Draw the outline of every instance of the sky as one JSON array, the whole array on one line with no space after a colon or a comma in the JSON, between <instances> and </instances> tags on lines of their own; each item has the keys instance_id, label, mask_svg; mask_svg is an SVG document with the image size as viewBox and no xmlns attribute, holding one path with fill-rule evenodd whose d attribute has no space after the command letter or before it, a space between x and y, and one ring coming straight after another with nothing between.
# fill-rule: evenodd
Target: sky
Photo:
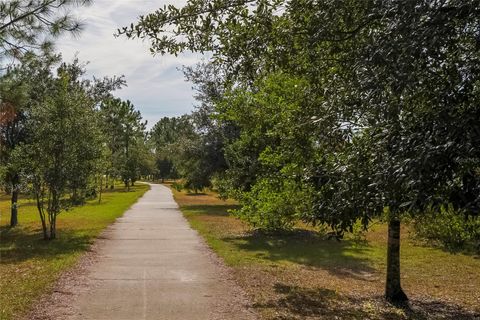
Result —
<instances>
[{"instance_id":1,"label":"sky","mask_svg":"<svg viewBox=\"0 0 480 320\"><path fill-rule=\"evenodd\" d=\"M194 93L190 84L185 81L182 72L178 69L185 65L193 65L201 60L202 55L189 53L178 57L167 55L163 56L159 55L152 56L148 50L148 42L143 42L138 39L130 40L125 37L116 38L112 36L119 27L127 26L136 21L138 16L151 12L165 4L181 5L183 0L94 0L92 4L86 7L77 7L72 10L72 14L78 18L84 25L83 31L76 37L66 34L56 41L56 49L62 53L63 59L68 62L76 56L83 62L88 62L87 68L87 77L119 76L124 75L128 86L113 94L125 100L130 100L148 122L148 127L153 126L161 117L182 115L193 110L195 102L193 98Z\"/></svg>"}]
</instances>

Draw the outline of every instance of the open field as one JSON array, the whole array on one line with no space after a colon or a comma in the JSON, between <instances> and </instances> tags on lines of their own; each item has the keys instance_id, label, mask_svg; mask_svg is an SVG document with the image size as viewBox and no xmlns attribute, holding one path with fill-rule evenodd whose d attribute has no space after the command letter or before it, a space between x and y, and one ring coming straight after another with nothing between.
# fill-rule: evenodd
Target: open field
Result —
<instances>
[{"instance_id":1,"label":"open field","mask_svg":"<svg viewBox=\"0 0 480 320\"><path fill-rule=\"evenodd\" d=\"M52 241L42 241L41 226L34 200L22 199L19 203L19 226L13 229L8 228L10 214L9 209L10 203L8 197L4 195L0 196L0 211L1 215L0 226L1 235L0 252L1 256L0 275L0 304L1 308L0 319L5 320L15 318L28 310L34 300L42 294L51 290L52 286L61 273L74 265L82 254L87 250L102 230L120 216L150 187L138 183L129 193L119 186L114 190L104 191L100 205L97 200L90 201L85 205L60 214L57 221L57 239Z\"/></svg>"},{"instance_id":2,"label":"open field","mask_svg":"<svg viewBox=\"0 0 480 320\"><path fill-rule=\"evenodd\" d=\"M249 295L255 308L263 319L480 319L480 261L478 257L445 252L439 249L419 245L412 240L404 227L401 253L403 286L410 299L409 306L397 307L387 303L382 299L386 265L386 225L376 224L362 239L351 237L343 241L327 240L310 228L298 228L294 232L279 236L265 235L251 232L244 223L228 215L227 210L236 206L234 201L221 201L212 193L195 195L173 190L175 198L189 222L206 240L210 246L233 270L237 281Z\"/></svg>"}]
</instances>

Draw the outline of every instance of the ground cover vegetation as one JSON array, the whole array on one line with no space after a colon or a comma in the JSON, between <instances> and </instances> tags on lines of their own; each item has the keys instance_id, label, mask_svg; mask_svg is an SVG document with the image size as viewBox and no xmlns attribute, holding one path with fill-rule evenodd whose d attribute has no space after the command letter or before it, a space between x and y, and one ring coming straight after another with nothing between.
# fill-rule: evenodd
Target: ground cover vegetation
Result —
<instances>
[{"instance_id":1,"label":"ground cover vegetation","mask_svg":"<svg viewBox=\"0 0 480 320\"><path fill-rule=\"evenodd\" d=\"M420 245L410 227L404 224L402 232L402 281L410 299L408 307L387 303L380 294L384 283L387 239L386 234L387 225L378 221L365 233L357 225L355 232L346 234L342 241L329 240L328 230L299 223L287 232L272 234L253 232L251 226L227 212L238 207L238 203L230 199L226 201L220 200L215 192L208 191L198 194L173 189L175 199L188 221L206 240L209 245L233 271L233 276L249 296L252 308L257 311L261 319L443 319L476 319L480 314L478 304L480 279L479 275L480 261L471 255L459 254L453 255L439 248Z\"/></svg>"},{"instance_id":2,"label":"ground cover vegetation","mask_svg":"<svg viewBox=\"0 0 480 320\"><path fill-rule=\"evenodd\" d=\"M185 69L185 74L198 90L199 106L187 121L194 127L194 136L186 139L178 138L170 147L187 151L170 156L170 167L187 168L178 171L194 189L213 184L222 196L237 199L241 206L234 213L258 229L270 232L293 228L299 219L311 224L328 226L336 238L341 238L359 223L366 228L379 217L388 224L385 299L397 303L408 300L400 281L400 263L401 221L414 218L420 235L437 239L442 230L422 230L423 226L445 224L445 231L454 224L468 234L468 241L478 248L478 227L480 199L480 119L479 94L480 64L479 1L357 1L273 0L243 1L221 0L203 1L191 0L179 7L169 5L141 17L136 23L118 30L118 35L150 41L151 53L175 55L186 51L210 52L209 59L197 67Z\"/></svg>"}]
</instances>

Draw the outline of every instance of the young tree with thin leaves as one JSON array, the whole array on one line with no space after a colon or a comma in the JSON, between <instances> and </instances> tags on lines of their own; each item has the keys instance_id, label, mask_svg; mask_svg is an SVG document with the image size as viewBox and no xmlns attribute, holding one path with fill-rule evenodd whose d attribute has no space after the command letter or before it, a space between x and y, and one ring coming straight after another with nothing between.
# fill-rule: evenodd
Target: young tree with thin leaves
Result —
<instances>
[{"instance_id":1,"label":"young tree with thin leaves","mask_svg":"<svg viewBox=\"0 0 480 320\"><path fill-rule=\"evenodd\" d=\"M72 185L80 177L85 180L94 173L95 163L101 155L101 134L98 129L96 112L91 103L91 98L77 80L68 65L64 64L59 68L58 76L51 80L51 90L47 97L33 106L28 124L33 130L27 142L15 150L17 159L23 166L24 173L30 180L41 220L44 239L51 240L56 238L56 224L58 215L75 204L75 199L68 197L73 192ZM78 162L82 162L80 167Z\"/></svg>"}]
</instances>

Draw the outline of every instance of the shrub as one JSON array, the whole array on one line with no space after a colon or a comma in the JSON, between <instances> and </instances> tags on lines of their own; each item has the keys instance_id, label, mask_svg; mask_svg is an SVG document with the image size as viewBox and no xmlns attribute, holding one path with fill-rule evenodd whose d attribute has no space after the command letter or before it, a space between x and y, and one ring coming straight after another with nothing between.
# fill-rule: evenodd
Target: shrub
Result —
<instances>
[{"instance_id":1,"label":"shrub","mask_svg":"<svg viewBox=\"0 0 480 320\"><path fill-rule=\"evenodd\" d=\"M242 208L234 211L234 214L254 227L263 231L272 232L291 229L295 223L300 219L305 212L309 210L309 203L312 203L307 199L310 194L309 189L294 181L271 178L263 178L255 183L250 192L244 193L241 199Z\"/></svg>"},{"instance_id":2,"label":"shrub","mask_svg":"<svg viewBox=\"0 0 480 320\"><path fill-rule=\"evenodd\" d=\"M474 216L465 214L454 209L452 205L445 207L441 207L439 211L431 209L416 218L413 222L413 229L416 237L429 242L440 245L450 250L472 249L480 253L480 216Z\"/></svg>"},{"instance_id":3,"label":"shrub","mask_svg":"<svg viewBox=\"0 0 480 320\"><path fill-rule=\"evenodd\" d=\"M184 183L174 182L173 181L172 186L175 190L179 192L183 190L185 188L183 184Z\"/></svg>"}]
</instances>

